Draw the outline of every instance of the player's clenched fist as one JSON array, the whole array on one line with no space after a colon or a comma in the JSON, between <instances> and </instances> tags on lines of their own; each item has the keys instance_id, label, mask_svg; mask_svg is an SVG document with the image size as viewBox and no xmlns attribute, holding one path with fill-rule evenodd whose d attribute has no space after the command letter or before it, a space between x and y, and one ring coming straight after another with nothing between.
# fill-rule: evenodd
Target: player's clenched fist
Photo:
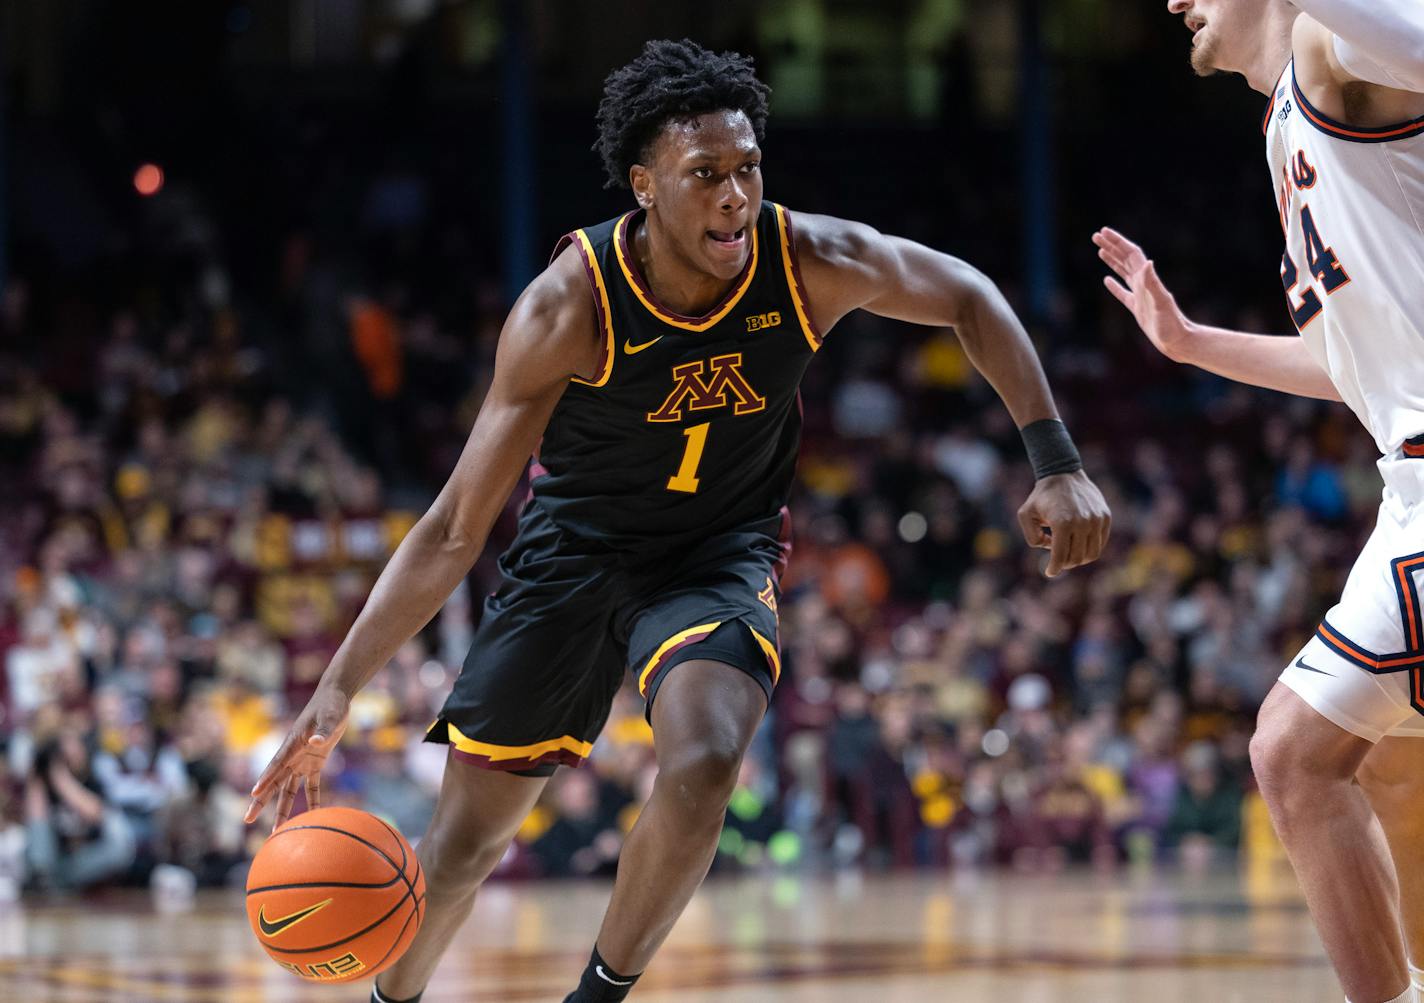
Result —
<instances>
[{"instance_id":1,"label":"player's clenched fist","mask_svg":"<svg viewBox=\"0 0 1424 1003\"><path fill-rule=\"evenodd\" d=\"M1111 513L1101 492L1082 470L1076 472L1046 476L1037 481L1029 497L1019 510L1018 517L1026 540L1030 546L1050 550L1050 555L1045 574L1051 578L1065 571L1093 562L1102 554L1110 535Z\"/></svg>"}]
</instances>

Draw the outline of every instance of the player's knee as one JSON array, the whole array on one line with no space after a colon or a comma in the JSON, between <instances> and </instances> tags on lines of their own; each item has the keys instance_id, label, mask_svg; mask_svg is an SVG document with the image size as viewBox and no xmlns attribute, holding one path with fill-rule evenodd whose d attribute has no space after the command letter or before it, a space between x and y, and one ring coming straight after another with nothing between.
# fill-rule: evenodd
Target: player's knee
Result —
<instances>
[{"instance_id":1,"label":"player's knee","mask_svg":"<svg viewBox=\"0 0 1424 1003\"><path fill-rule=\"evenodd\" d=\"M738 743L729 739L710 738L692 743L679 751L660 767L659 779L696 821L720 820L738 780L743 753Z\"/></svg>"},{"instance_id":2,"label":"player's knee","mask_svg":"<svg viewBox=\"0 0 1424 1003\"><path fill-rule=\"evenodd\" d=\"M1249 751L1253 772L1260 792L1267 804L1277 828L1284 835L1298 820L1311 817L1325 801L1320 796L1333 785L1345 786L1352 782L1352 770L1335 750L1318 749L1287 722L1263 719L1251 741Z\"/></svg>"},{"instance_id":3,"label":"player's knee","mask_svg":"<svg viewBox=\"0 0 1424 1003\"><path fill-rule=\"evenodd\" d=\"M436 825L419 845L419 854L432 895L444 891L451 894L463 894L475 888L493 872L507 848L508 839L490 837L475 827L467 828Z\"/></svg>"},{"instance_id":4,"label":"player's knee","mask_svg":"<svg viewBox=\"0 0 1424 1003\"><path fill-rule=\"evenodd\" d=\"M1276 815L1292 806L1311 778L1300 767L1299 755L1293 756L1286 732L1263 721L1250 741L1249 752L1251 765L1260 793Z\"/></svg>"}]
</instances>

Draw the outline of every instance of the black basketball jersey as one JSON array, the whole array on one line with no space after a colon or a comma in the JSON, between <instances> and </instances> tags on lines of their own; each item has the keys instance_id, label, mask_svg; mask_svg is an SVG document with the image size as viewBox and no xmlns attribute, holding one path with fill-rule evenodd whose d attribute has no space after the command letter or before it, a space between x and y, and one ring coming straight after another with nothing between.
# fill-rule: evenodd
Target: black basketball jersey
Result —
<instances>
[{"instance_id":1,"label":"black basketball jersey","mask_svg":"<svg viewBox=\"0 0 1424 1003\"><path fill-rule=\"evenodd\" d=\"M803 372L822 340L810 317L796 261L789 214L779 205L764 202L752 234L748 263L724 299L703 317L682 316L660 305L641 276L630 246L642 210L564 236L554 254L574 243L592 285L603 348L596 373L588 380L574 378L551 418L531 472L532 498L565 530L621 548L665 545L759 522L775 527L791 489L801 425L798 391Z\"/></svg>"}]
</instances>

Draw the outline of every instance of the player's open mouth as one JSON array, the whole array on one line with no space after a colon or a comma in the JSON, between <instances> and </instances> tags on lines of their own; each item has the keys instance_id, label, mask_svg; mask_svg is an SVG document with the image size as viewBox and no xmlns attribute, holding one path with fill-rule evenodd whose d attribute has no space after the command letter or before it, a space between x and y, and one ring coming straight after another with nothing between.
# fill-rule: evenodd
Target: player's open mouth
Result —
<instances>
[{"instance_id":1,"label":"player's open mouth","mask_svg":"<svg viewBox=\"0 0 1424 1003\"><path fill-rule=\"evenodd\" d=\"M1188 18L1184 22L1194 37L1205 27L1206 21L1202 19Z\"/></svg>"},{"instance_id":2,"label":"player's open mouth","mask_svg":"<svg viewBox=\"0 0 1424 1003\"><path fill-rule=\"evenodd\" d=\"M714 242L727 247L739 247L744 242L745 234L745 226L733 232L710 230L706 231L708 235Z\"/></svg>"}]
</instances>

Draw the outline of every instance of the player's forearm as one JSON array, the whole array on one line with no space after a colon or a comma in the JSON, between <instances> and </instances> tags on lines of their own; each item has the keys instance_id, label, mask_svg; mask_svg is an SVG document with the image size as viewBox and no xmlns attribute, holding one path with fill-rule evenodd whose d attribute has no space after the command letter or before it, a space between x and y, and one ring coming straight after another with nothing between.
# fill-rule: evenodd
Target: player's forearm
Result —
<instances>
[{"instance_id":1,"label":"player's forearm","mask_svg":"<svg viewBox=\"0 0 1424 1003\"><path fill-rule=\"evenodd\" d=\"M1360 78L1398 89L1424 91L1424 5L1418 0L1292 0L1296 6L1337 36L1336 52L1344 68Z\"/></svg>"},{"instance_id":2,"label":"player's forearm","mask_svg":"<svg viewBox=\"0 0 1424 1003\"><path fill-rule=\"evenodd\" d=\"M1342 399L1327 375L1309 354L1299 337L1251 334L1213 327L1193 325L1181 351L1174 356L1177 360L1239 382L1295 395L1338 402Z\"/></svg>"},{"instance_id":3,"label":"player's forearm","mask_svg":"<svg viewBox=\"0 0 1424 1003\"><path fill-rule=\"evenodd\" d=\"M1029 336L1003 296L989 280L983 279L974 295L968 299L955 322L955 330L969 360L994 388L1020 428L1039 420L1057 418L1058 414L1043 368Z\"/></svg>"},{"instance_id":4,"label":"player's forearm","mask_svg":"<svg viewBox=\"0 0 1424 1003\"><path fill-rule=\"evenodd\" d=\"M443 530L433 509L411 529L381 574L366 603L322 678L322 685L336 688L353 697L396 653L399 648L432 619L470 569L482 549L484 540L454 539Z\"/></svg>"}]
</instances>

